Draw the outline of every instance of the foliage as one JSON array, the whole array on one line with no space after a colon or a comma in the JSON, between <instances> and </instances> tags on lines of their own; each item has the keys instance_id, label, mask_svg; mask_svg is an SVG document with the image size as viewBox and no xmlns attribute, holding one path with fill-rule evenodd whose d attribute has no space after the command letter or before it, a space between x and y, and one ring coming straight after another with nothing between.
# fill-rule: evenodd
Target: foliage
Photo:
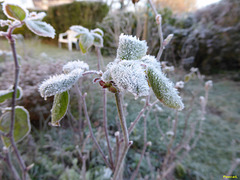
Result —
<instances>
[{"instance_id":1,"label":"foliage","mask_svg":"<svg viewBox=\"0 0 240 180\"><path fill-rule=\"evenodd\" d=\"M171 62L188 68L192 66L200 68L201 72L208 74L213 73L219 73L232 70L238 71L240 62L238 57L240 36L238 32L240 27L239 16L240 3L236 0L222 0L221 2L189 14L184 17L173 15L172 11L168 9L163 9L159 11L163 18L163 26L164 38L169 34L174 34L173 40L163 53L162 60ZM159 49L159 39L157 27L155 23L155 19L151 12L145 10L137 12L137 16L130 12L117 12L109 14L99 25L105 32L103 53L112 55L116 51L116 47L118 42L118 36L122 33L136 35L141 39L144 34L142 27L144 26L144 12L148 17L148 27L146 40L149 46L148 53L156 56Z\"/></svg>"},{"instance_id":2,"label":"foliage","mask_svg":"<svg viewBox=\"0 0 240 180\"><path fill-rule=\"evenodd\" d=\"M102 20L107 14L109 10L108 6L104 3L98 2L72 2L74 3L50 7L48 10L46 20L49 23L55 28L57 34L64 32L69 29L70 26L75 25L80 25L91 29L96 27L96 23L102 21Z\"/></svg>"}]
</instances>

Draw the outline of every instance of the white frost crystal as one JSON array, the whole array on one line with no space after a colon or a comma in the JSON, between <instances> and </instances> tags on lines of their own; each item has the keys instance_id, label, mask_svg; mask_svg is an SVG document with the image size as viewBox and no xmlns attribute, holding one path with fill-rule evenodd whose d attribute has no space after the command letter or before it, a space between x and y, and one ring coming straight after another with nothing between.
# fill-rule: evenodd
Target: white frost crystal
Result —
<instances>
[{"instance_id":1,"label":"white frost crystal","mask_svg":"<svg viewBox=\"0 0 240 180\"><path fill-rule=\"evenodd\" d=\"M43 82L42 83L39 88L39 93L40 91L41 96L45 98L51 96L64 92L70 89L77 81L82 75L83 71L82 69L76 69L67 74L62 74L53 76Z\"/></svg>"},{"instance_id":2,"label":"white frost crystal","mask_svg":"<svg viewBox=\"0 0 240 180\"><path fill-rule=\"evenodd\" d=\"M148 55L144 56L141 60L142 63L149 67L150 66L157 68L160 70L161 70L161 65L156 59L154 56L153 56Z\"/></svg>"},{"instance_id":3,"label":"white frost crystal","mask_svg":"<svg viewBox=\"0 0 240 180\"><path fill-rule=\"evenodd\" d=\"M103 80L108 80L110 76L112 80L116 85L120 91L128 91L130 92L137 97L150 95L149 94L149 88L143 67L141 66L141 62L123 60L117 63L114 63L107 67L108 69L103 75Z\"/></svg>"},{"instance_id":4,"label":"white frost crystal","mask_svg":"<svg viewBox=\"0 0 240 180\"><path fill-rule=\"evenodd\" d=\"M119 38L119 44L117 52L117 57L118 59L127 60L138 60L142 58L142 57L146 55L147 49L148 48L146 42L147 41L141 41L135 37L121 34Z\"/></svg>"},{"instance_id":5,"label":"white frost crystal","mask_svg":"<svg viewBox=\"0 0 240 180\"><path fill-rule=\"evenodd\" d=\"M76 60L78 61L73 61L69 62L63 66L63 72L67 74L71 72L76 69L80 69L84 71L89 70L89 68L88 64L82 61Z\"/></svg>"}]
</instances>

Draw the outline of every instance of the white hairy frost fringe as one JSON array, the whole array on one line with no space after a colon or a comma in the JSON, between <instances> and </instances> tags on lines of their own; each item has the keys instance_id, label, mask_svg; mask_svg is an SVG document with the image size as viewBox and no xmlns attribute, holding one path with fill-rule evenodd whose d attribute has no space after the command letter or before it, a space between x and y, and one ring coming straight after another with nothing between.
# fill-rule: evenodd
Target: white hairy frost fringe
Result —
<instances>
[{"instance_id":1,"label":"white hairy frost fringe","mask_svg":"<svg viewBox=\"0 0 240 180\"><path fill-rule=\"evenodd\" d=\"M71 72L76 69L80 69L84 71L90 70L89 69L89 65L86 63L82 61L78 60L74 61L69 62L63 66L63 72L67 74Z\"/></svg>"},{"instance_id":2,"label":"white hairy frost fringe","mask_svg":"<svg viewBox=\"0 0 240 180\"><path fill-rule=\"evenodd\" d=\"M127 60L138 60L142 58L142 57L146 55L147 49L148 49L146 41L141 41L135 37L127 35L121 34L119 38L119 45L117 51L117 57L118 59Z\"/></svg>"},{"instance_id":3,"label":"white hairy frost fringe","mask_svg":"<svg viewBox=\"0 0 240 180\"><path fill-rule=\"evenodd\" d=\"M53 76L43 82L42 83L39 88L40 95L46 99L46 98L66 91L70 89L77 81L82 75L83 71L82 69L76 69L67 74L62 74Z\"/></svg>"}]
</instances>

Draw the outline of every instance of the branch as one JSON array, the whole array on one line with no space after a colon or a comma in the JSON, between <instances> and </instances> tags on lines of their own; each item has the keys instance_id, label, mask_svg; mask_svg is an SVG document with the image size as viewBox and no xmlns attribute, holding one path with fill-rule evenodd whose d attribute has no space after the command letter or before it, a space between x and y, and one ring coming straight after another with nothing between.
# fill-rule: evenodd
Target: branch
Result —
<instances>
[{"instance_id":1,"label":"branch","mask_svg":"<svg viewBox=\"0 0 240 180\"><path fill-rule=\"evenodd\" d=\"M107 117L107 96L106 89L104 89L103 92L103 118L104 130L107 143L109 155L110 157L110 163L112 167L113 170L114 168L114 167L112 155L112 151L111 146L109 140L109 136L107 126L108 128Z\"/></svg>"},{"instance_id":2,"label":"branch","mask_svg":"<svg viewBox=\"0 0 240 180\"><path fill-rule=\"evenodd\" d=\"M122 167L123 161L125 157L130 146L131 146L133 142L131 141L129 141L129 136L127 128L126 120L124 115L122 103L122 97L121 93L117 92L118 93L115 93L116 104L117 106L119 117L120 122L124 138L124 146L121 154L116 166L114 174L113 180L118 180L119 178L119 172Z\"/></svg>"},{"instance_id":3,"label":"branch","mask_svg":"<svg viewBox=\"0 0 240 180\"><path fill-rule=\"evenodd\" d=\"M112 167L111 166L103 152L94 135L91 124L90 119L88 113L86 102L85 98L86 94L82 95L82 93L79 88L77 85L77 87L78 93L82 100L83 106L85 117L87 120L88 125L91 137L98 151L101 155L105 163L108 167Z\"/></svg>"}]
</instances>

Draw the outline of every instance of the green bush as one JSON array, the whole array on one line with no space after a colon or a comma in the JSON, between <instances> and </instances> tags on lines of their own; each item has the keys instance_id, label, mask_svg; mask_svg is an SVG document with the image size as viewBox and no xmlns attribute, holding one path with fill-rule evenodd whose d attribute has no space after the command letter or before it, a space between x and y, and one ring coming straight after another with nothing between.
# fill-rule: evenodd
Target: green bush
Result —
<instances>
[{"instance_id":1,"label":"green bush","mask_svg":"<svg viewBox=\"0 0 240 180\"><path fill-rule=\"evenodd\" d=\"M95 28L97 22L100 22L107 14L109 10L109 8L106 3L96 2L72 2L74 3L50 7L48 10L46 20L49 23L55 28L57 34L64 32L69 29L70 26L75 25L80 25L90 29Z\"/></svg>"}]
</instances>

